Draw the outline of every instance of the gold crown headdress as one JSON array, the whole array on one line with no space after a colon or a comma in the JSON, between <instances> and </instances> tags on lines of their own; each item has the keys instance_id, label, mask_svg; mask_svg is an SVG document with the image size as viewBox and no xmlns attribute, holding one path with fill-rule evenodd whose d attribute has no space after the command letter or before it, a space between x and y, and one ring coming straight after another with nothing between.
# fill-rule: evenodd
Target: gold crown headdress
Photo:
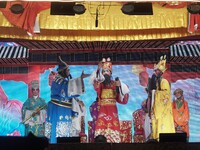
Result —
<instances>
[{"instance_id":1,"label":"gold crown headdress","mask_svg":"<svg viewBox=\"0 0 200 150\"><path fill-rule=\"evenodd\" d=\"M167 69L166 66L166 55L160 57L160 61L156 64L154 64L154 70L157 70L158 69L164 73Z\"/></svg>"},{"instance_id":2,"label":"gold crown headdress","mask_svg":"<svg viewBox=\"0 0 200 150\"><path fill-rule=\"evenodd\" d=\"M103 66L102 64L102 69L106 69L110 70L111 73L112 71L112 66L111 59L109 58L105 59L104 57L102 60Z\"/></svg>"}]
</instances>

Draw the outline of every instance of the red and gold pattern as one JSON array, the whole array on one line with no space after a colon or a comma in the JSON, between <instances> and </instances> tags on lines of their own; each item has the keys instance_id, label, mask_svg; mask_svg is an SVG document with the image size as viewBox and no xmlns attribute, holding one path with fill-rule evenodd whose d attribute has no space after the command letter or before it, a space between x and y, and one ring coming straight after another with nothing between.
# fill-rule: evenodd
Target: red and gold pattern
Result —
<instances>
[{"instance_id":1,"label":"red and gold pattern","mask_svg":"<svg viewBox=\"0 0 200 150\"><path fill-rule=\"evenodd\" d=\"M85 133L81 133L79 134L80 138L80 142L83 143L87 143L87 135Z\"/></svg>"},{"instance_id":2,"label":"red and gold pattern","mask_svg":"<svg viewBox=\"0 0 200 150\"><path fill-rule=\"evenodd\" d=\"M93 128L92 129L93 125L93 121L88 121L88 141L89 143L93 143L94 141L94 132L95 132Z\"/></svg>"},{"instance_id":3,"label":"red and gold pattern","mask_svg":"<svg viewBox=\"0 0 200 150\"><path fill-rule=\"evenodd\" d=\"M143 109L139 109L137 110L134 112L133 113L134 132L134 138L133 136L134 140L134 143L144 143L145 141L144 125L145 117L145 113Z\"/></svg>"},{"instance_id":4,"label":"red and gold pattern","mask_svg":"<svg viewBox=\"0 0 200 150\"><path fill-rule=\"evenodd\" d=\"M132 121L126 120L128 121L120 121L120 135L121 143L131 143L132 141ZM93 132L94 132L92 128L92 123L94 122L90 121L88 123L88 135L89 143L93 142L93 137L91 137L92 133Z\"/></svg>"},{"instance_id":5,"label":"red and gold pattern","mask_svg":"<svg viewBox=\"0 0 200 150\"><path fill-rule=\"evenodd\" d=\"M96 123L95 132L95 136L99 135L103 135L107 138L107 142L114 143L119 143L121 142L120 135L120 126L119 122L117 106L116 107L116 102L123 104L126 104L128 100L128 94L125 95L123 99L122 100L118 93L116 93L116 85L113 83L116 83L112 80L110 84L106 86L105 87L102 83L100 84L94 84L94 87L97 92L99 100L98 98L98 104L100 107Z\"/></svg>"},{"instance_id":6,"label":"red and gold pattern","mask_svg":"<svg viewBox=\"0 0 200 150\"><path fill-rule=\"evenodd\" d=\"M120 128L121 132L120 133L121 143L132 143L132 121L126 120L128 121L120 121Z\"/></svg>"}]
</instances>

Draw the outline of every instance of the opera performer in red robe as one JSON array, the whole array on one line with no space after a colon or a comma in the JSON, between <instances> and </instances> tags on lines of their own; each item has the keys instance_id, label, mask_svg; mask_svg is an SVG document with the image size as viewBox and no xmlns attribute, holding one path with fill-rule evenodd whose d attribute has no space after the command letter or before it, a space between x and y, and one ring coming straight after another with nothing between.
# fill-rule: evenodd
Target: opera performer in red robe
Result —
<instances>
[{"instance_id":1,"label":"opera performer in red robe","mask_svg":"<svg viewBox=\"0 0 200 150\"><path fill-rule=\"evenodd\" d=\"M96 125L95 130L95 137L99 135L103 135L107 138L107 142L112 143L119 143L121 142L120 135L120 126L118 114L118 110L116 104L117 102L121 104L125 104L128 102L129 94L129 89L127 85L123 83L117 78L114 80L112 80L112 64L110 60L110 58L105 59L104 57L101 62L99 62L97 71L93 72L91 76L90 81L92 82L97 93L98 101L99 112L98 113Z\"/></svg>"}]
</instances>

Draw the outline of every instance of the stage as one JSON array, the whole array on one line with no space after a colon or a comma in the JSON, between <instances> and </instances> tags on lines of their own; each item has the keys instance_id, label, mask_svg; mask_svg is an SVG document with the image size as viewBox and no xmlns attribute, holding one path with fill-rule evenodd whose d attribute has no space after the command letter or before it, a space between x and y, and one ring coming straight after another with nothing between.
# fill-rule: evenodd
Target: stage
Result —
<instances>
[{"instance_id":1,"label":"stage","mask_svg":"<svg viewBox=\"0 0 200 150\"><path fill-rule=\"evenodd\" d=\"M200 143L140 143L142 144L136 143L127 143L129 144L124 143L116 144L118 143L113 144L107 143L81 143L79 144L50 144L47 148L47 150L199 150L200 148Z\"/></svg>"},{"instance_id":2,"label":"stage","mask_svg":"<svg viewBox=\"0 0 200 150\"><path fill-rule=\"evenodd\" d=\"M33 136L25 137L15 137L1 136L0 139L0 149L3 150L15 150L13 149L22 150L199 150L200 148L200 142L160 142L150 141L146 143L63 143L51 144L49 143L47 138L37 138Z\"/></svg>"},{"instance_id":3,"label":"stage","mask_svg":"<svg viewBox=\"0 0 200 150\"><path fill-rule=\"evenodd\" d=\"M0 136L0 149L3 150L12 150L16 149L21 150L200 150L200 142L183 142L177 139L178 140L175 139L171 142L158 142L154 140L151 140L145 143L81 143L75 142L77 143L72 143L72 141L69 143L61 143L51 144L49 143L47 138L43 137L41 138L33 136L35 135L30 134L29 136L25 137L17 136L19 137L9 136Z\"/></svg>"}]
</instances>

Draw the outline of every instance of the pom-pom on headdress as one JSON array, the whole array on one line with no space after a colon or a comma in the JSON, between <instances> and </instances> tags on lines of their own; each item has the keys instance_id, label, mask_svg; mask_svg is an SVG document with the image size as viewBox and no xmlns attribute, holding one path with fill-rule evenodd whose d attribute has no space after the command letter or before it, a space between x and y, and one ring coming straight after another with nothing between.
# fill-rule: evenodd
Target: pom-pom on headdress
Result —
<instances>
[{"instance_id":1,"label":"pom-pom on headdress","mask_svg":"<svg viewBox=\"0 0 200 150\"><path fill-rule=\"evenodd\" d=\"M60 65L59 63L57 71L59 72L65 69L69 69L69 67L67 63L62 60L60 56L59 55Z\"/></svg>"},{"instance_id":2,"label":"pom-pom on headdress","mask_svg":"<svg viewBox=\"0 0 200 150\"><path fill-rule=\"evenodd\" d=\"M102 60L103 66L102 64L102 69L106 69L110 70L111 74L112 72L112 66L111 59L109 58L105 59L104 57Z\"/></svg>"},{"instance_id":3,"label":"pom-pom on headdress","mask_svg":"<svg viewBox=\"0 0 200 150\"><path fill-rule=\"evenodd\" d=\"M164 73L167 69L166 66L166 55L160 57L160 61L156 64L154 64L154 70L157 70L158 69Z\"/></svg>"}]
</instances>

